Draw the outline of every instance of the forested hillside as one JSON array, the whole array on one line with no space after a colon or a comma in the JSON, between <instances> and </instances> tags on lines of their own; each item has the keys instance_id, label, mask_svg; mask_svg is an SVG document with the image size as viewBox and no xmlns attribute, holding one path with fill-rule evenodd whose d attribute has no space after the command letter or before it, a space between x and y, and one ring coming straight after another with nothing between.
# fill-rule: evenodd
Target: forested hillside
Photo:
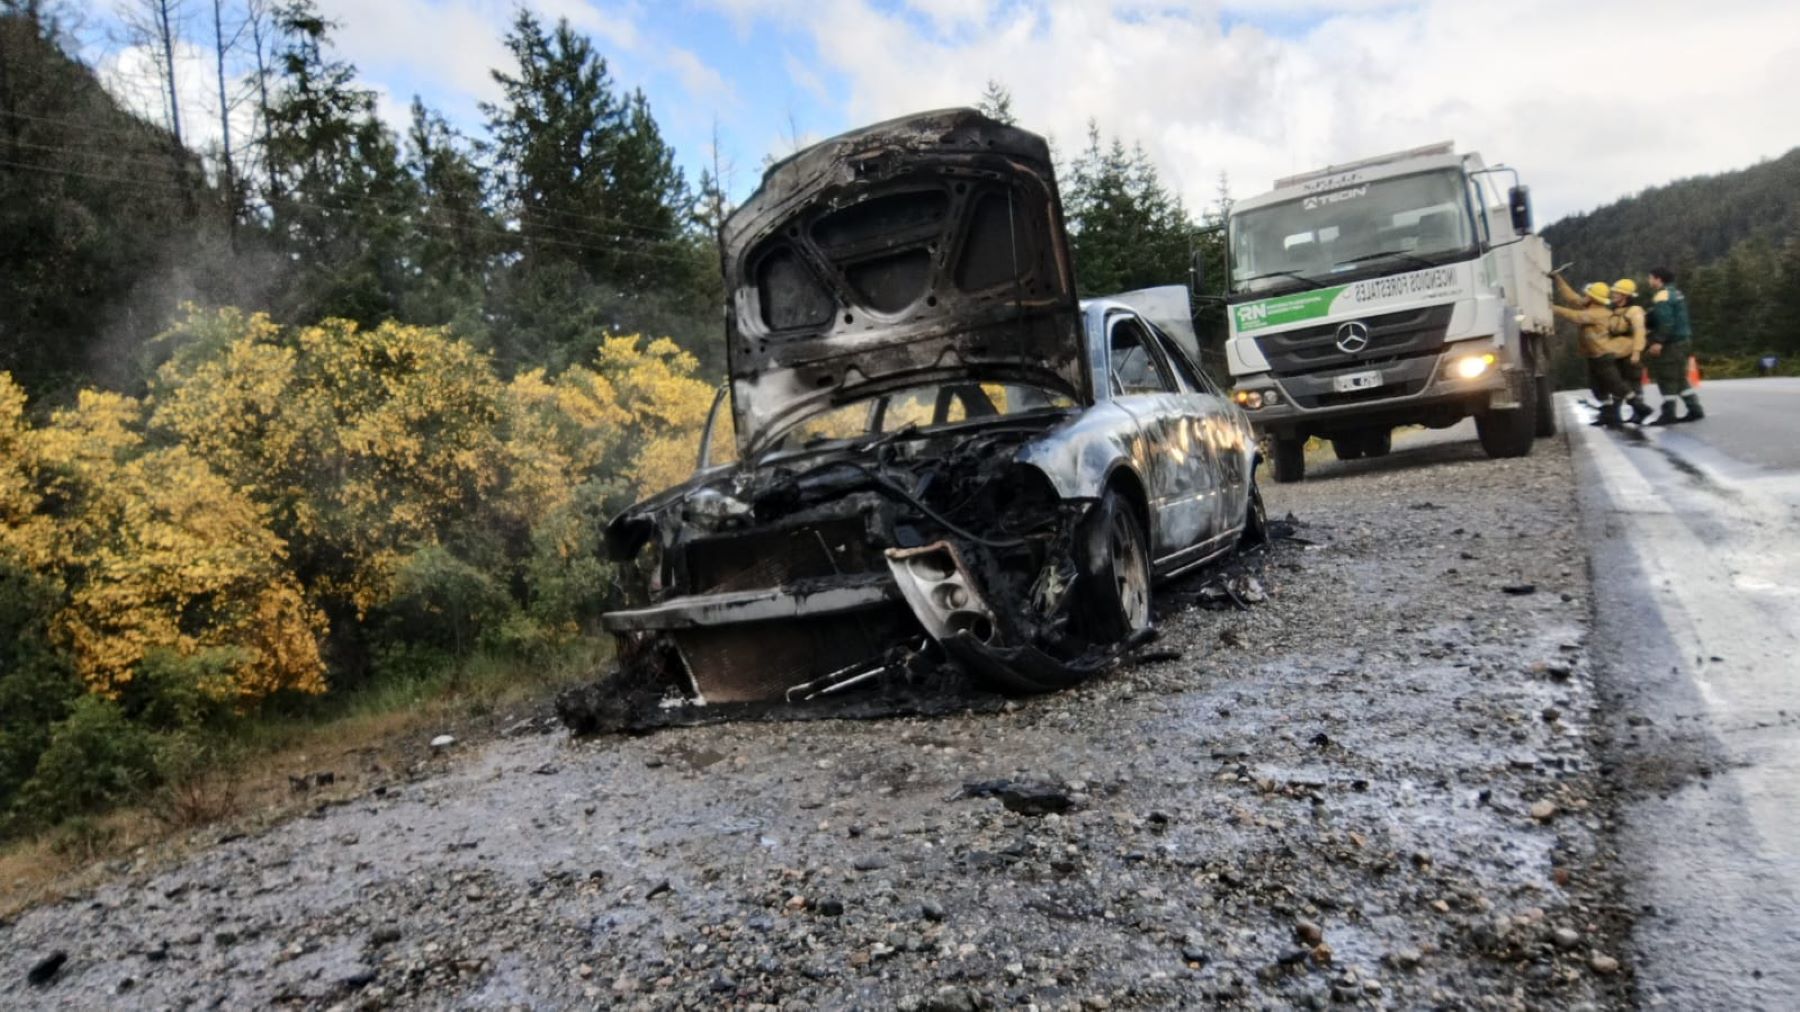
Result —
<instances>
[{"instance_id":1,"label":"forested hillside","mask_svg":"<svg viewBox=\"0 0 1800 1012\"><path fill-rule=\"evenodd\" d=\"M31 0L0 0L0 365L37 398L92 382L127 390L149 375L145 344L185 300L270 311L286 323L326 318L449 325L506 371L538 364L561 366L590 355L604 332L651 332L673 336L714 370L723 368L715 334L721 297L709 221L721 208L710 179L691 186L678 169L644 95L618 87L590 41L564 24L549 26L522 12L506 40L516 65L494 69L503 98L486 109L486 138L464 138L419 102L402 137L375 115L374 94L332 50L333 26L306 2L221 4L220 90L229 114L211 111L226 140L197 147L196 108L151 124L123 110L70 50L56 23Z\"/></svg>"},{"instance_id":2,"label":"forested hillside","mask_svg":"<svg viewBox=\"0 0 1800 1012\"><path fill-rule=\"evenodd\" d=\"M1677 181L1556 222L1544 230L1559 263L1574 261L1574 277L1611 281L1623 276L1643 277L1653 266L1673 267L1691 300L1701 353L1752 354L1773 351L1800 355L1800 148L1746 169Z\"/></svg>"}]
</instances>

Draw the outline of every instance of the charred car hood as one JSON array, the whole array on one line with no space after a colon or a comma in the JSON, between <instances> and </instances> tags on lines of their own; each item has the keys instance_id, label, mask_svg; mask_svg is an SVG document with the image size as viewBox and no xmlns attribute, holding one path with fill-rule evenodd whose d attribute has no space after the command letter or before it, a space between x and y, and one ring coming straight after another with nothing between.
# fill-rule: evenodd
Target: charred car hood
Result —
<instances>
[{"instance_id":1,"label":"charred car hood","mask_svg":"<svg viewBox=\"0 0 1800 1012\"><path fill-rule=\"evenodd\" d=\"M730 298L727 332L734 418L740 452L756 452L806 416L884 392L951 379L1021 382L1066 394L1082 405L1091 399L1067 240L1047 144L1043 138L964 109L919 114L854 131L813 146L770 168L757 192L724 223L725 284Z\"/></svg>"}]
</instances>

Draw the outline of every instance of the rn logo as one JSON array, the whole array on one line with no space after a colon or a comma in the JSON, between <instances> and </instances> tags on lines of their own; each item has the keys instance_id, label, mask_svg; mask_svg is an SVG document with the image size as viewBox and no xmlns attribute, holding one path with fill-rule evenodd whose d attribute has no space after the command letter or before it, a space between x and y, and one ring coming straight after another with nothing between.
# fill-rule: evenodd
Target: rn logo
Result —
<instances>
[{"instance_id":1,"label":"rn logo","mask_svg":"<svg viewBox=\"0 0 1800 1012\"><path fill-rule=\"evenodd\" d=\"M1266 303L1245 304L1237 307L1238 323L1240 327L1266 322L1268 315L1268 307Z\"/></svg>"}]
</instances>

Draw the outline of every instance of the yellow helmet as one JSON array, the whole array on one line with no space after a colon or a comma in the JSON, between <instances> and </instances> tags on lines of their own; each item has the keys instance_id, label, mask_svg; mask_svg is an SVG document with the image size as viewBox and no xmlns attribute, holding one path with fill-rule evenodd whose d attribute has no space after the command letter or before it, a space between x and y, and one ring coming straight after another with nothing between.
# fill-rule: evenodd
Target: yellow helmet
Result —
<instances>
[{"instance_id":1,"label":"yellow helmet","mask_svg":"<svg viewBox=\"0 0 1800 1012\"><path fill-rule=\"evenodd\" d=\"M1597 281L1586 285L1584 292L1589 298L1595 301L1604 303L1610 299L1611 289L1607 283Z\"/></svg>"},{"instance_id":2,"label":"yellow helmet","mask_svg":"<svg viewBox=\"0 0 1800 1012\"><path fill-rule=\"evenodd\" d=\"M1634 279L1628 278L1623 278L1612 284L1612 293L1621 293L1629 297L1633 297L1637 294L1638 288L1637 284Z\"/></svg>"}]
</instances>

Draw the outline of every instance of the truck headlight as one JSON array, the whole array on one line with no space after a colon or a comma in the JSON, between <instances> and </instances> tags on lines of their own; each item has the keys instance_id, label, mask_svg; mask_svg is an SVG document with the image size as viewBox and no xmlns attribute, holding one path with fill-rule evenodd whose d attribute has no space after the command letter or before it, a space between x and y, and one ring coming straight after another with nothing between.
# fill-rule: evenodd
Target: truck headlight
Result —
<instances>
[{"instance_id":1,"label":"truck headlight","mask_svg":"<svg viewBox=\"0 0 1800 1012\"><path fill-rule=\"evenodd\" d=\"M1265 401L1264 395L1260 391L1239 389L1233 392L1233 399L1239 405L1247 409L1254 410L1262 407Z\"/></svg>"},{"instance_id":2,"label":"truck headlight","mask_svg":"<svg viewBox=\"0 0 1800 1012\"><path fill-rule=\"evenodd\" d=\"M1467 356L1457 360L1454 366L1455 373L1460 379L1469 380L1477 378L1485 374L1490 367L1494 365L1497 360L1495 355L1488 353L1484 354Z\"/></svg>"}]
</instances>

